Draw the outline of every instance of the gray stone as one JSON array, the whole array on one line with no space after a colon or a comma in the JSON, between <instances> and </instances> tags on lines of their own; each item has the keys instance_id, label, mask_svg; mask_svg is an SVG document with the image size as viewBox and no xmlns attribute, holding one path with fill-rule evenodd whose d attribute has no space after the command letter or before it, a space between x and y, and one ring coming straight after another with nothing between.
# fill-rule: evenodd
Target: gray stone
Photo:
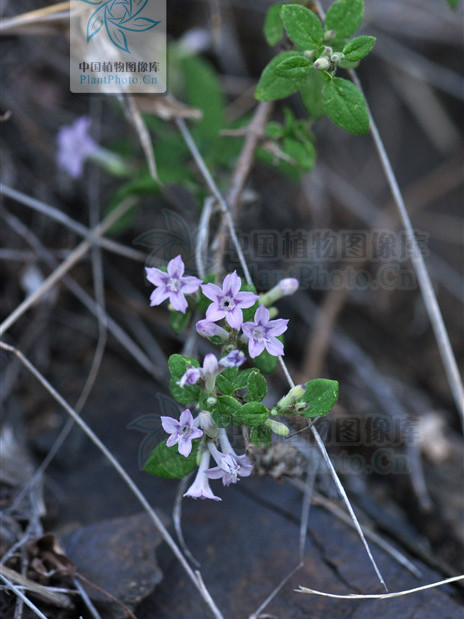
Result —
<instances>
[{"instance_id":1,"label":"gray stone","mask_svg":"<svg viewBox=\"0 0 464 619\"><path fill-rule=\"evenodd\" d=\"M116 598L131 610L154 590L155 586L162 580L163 575L157 563L155 552L162 540L148 514L142 514L108 520L83 527L64 536L62 540L67 555L75 564L78 571L87 579ZM82 583L91 599L102 612L113 619L127 617L127 612L119 605L91 586Z\"/></svg>"}]
</instances>

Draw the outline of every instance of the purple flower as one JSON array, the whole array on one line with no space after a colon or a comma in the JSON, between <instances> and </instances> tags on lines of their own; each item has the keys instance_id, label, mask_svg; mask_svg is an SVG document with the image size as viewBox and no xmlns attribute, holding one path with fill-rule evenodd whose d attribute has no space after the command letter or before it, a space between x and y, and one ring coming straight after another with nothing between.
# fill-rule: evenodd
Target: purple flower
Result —
<instances>
[{"instance_id":1,"label":"purple flower","mask_svg":"<svg viewBox=\"0 0 464 619\"><path fill-rule=\"evenodd\" d=\"M219 364L226 368L232 368L241 366L246 360L246 355L241 351L236 349L229 352L227 356L220 359Z\"/></svg>"},{"instance_id":2,"label":"purple flower","mask_svg":"<svg viewBox=\"0 0 464 619\"><path fill-rule=\"evenodd\" d=\"M169 448L177 443L179 453L186 457L191 453L192 447L192 439L200 438L203 434L202 430L194 426L194 421L191 413L188 408L181 413L179 421L171 417L161 416L162 427L167 433L171 435L168 439L166 444Z\"/></svg>"},{"instance_id":3,"label":"purple flower","mask_svg":"<svg viewBox=\"0 0 464 619\"><path fill-rule=\"evenodd\" d=\"M201 376L201 369L194 366L189 366L184 374L178 382L179 386L183 387L187 386L191 386L197 383Z\"/></svg>"},{"instance_id":4,"label":"purple flower","mask_svg":"<svg viewBox=\"0 0 464 619\"><path fill-rule=\"evenodd\" d=\"M150 299L150 306L158 305L168 298L172 306L180 312L185 313L188 304L184 294L191 294L197 291L201 283L199 278L192 276L184 276L185 267L180 255L168 262L167 273L157 268L151 267L146 267L146 276L149 281L157 287L152 293Z\"/></svg>"},{"instance_id":5,"label":"purple flower","mask_svg":"<svg viewBox=\"0 0 464 619\"><path fill-rule=\"evenodd\" d=\"M222 479L223 485L226 486L239 481L239 477L246 477L250 476L253 469L253 466L248 459L246 455L238 456L233 452L224 454L219 451L213 443L209 443L208 448L216 461L218 466L205 470L205 475L210 479Z\"/></svg>"},{"instance_id":6,"label":"purple flower","mask_svg":"<svg viewBox=\"0 0 464 619\"><path fill-rule=\"evenodd\" d=\"M254 322L247 322L243 323L242 328L244 334L248 339L249 355L253 358L257 357L265 348L272 356L280 356L284 354L282 343L275 337L284 333L287 329L288 319L283 319L269 320L270 316L268 309L261 304L255 312Z\"/></svg>"},{"instance_id":7,"label":"purple flower","mask_svg":"<svg viewBox=\"0 0 464 619\"><path fill-rule=\"evenodd\" d=\"M220 498L214 495L209 485L209 480L205 473L209 466L210 458L210 454L208 450L205 450L202 455L198 471L193 483L183 496L186 497L206 499L211 499L216 501L220 501Z\"/></svg>"},{"instance_id":8,"label":"purple flower","mask_svg":"<svg viewBox=\"0 0 464 619\"><path fill-rule=\"evenodd\" d=\"M58 166L69 174L73 178L78 178L82 175L84 164L86 159L98 152L100 148L93 138L89 134L91 119L86 116L82 116L69 126L63 126L59 131L57 137L57 144L58 148L56 157Z\"/></svg>"},{"instance_id":9,"label":"purple flower","mask_svg":"<svg viewBox=\"0 0 464 619\"><path fill-rule=\"evenodd\" d=\"M243 317L242 308L248 308L252 306L258 298L253 292L240 292L241 280L235 272L226 276L223 283L222 289L217 285L210 283L202 285L202 290L205 296L214 302L207 308L206 317L209 321L215 322L224 318L232 328L239 329L243 321Z\"/></svg>"},{"instance_id":10,"label":"purple flower","mask_svg":"<svg viewBox=\"0 0 464 619\"><path fill-rule=\"evenodd\" d=\"M205 319L196 322L196 327L197 333L201 336L206 338L216 336L220 337L223 341L227 341L229 336L226 330L221 327L215 323Z\"/></svg>"}]
</instances>

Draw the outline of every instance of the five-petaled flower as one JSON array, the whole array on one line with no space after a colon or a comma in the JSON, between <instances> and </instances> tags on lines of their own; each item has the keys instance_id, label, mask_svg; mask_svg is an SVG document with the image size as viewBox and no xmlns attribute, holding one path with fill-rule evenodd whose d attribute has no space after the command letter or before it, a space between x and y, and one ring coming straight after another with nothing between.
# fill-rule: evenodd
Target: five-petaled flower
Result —
<instances>
[{"instance_id":1,"label":"five-petaled flower","mask_svg":"<svg viewBox=\"0 0 464 619\"><path fill-rule=\"evenodd\" d=\"M229 325L233 328L238 330L243 322L243 316L242 309L251 307L255 303L258 298L254 293L244 291L240 292L241 280L234 270L233 274L228 274L224 279L222 288L214 284L210 283L202 285L203 294L208 298L213 301L209 306L206 313L207 320L214 322L225 318Z\"/></svg>"},{"instance_id":2,"label":"five-petaled flower","mask_svg":"<svg viewBox=\"0 0 464 619\"><path fill-rule=\"evenodd\" d=\"M187 458L192 450L192 440L199 438L203 435L203 431L199 428L195 427L193 417L190 410L186 409L181 413L179 421L171 417L165 416L161 416L162 427L170 436L167 441L167 446L170 447L177 444L179 453Z\"/></svg>"},{"instance_id":3,"label":"five-petaled flower","mask_svg":"<svg viewBox=\"0 0 464 619\"><path fill-rule=\"evenodd\" d=\"M239 477L247 477L252 474L253 466L246 455L239 456L230 448L227 453L221 453L217 448L213 442L209 442L208 447L218 466L210 468L205 471L205 475L210 479L222 479L223 485L226 486L239 481Z\"/></svg>"},{"instance_id":4,"label":"five-petaled flower","mask_svg":"<svg viewBox=\"0 0 464 619\"><path fill-rule=\"evenodd\" d=\"M282 319L270 320L270 311L261 304L255 312L254 322L247 322L243 323L242 328L243 333L248 339L248 348L250 357L255 358L266 349L272 356L280 356L284 354L283 345L276 337L284 333L287 329L288 319Z\"/></svg>"},{"instance_id":5,"label":"five-petaled flower","mask_svg":"<svg viewBox=\"0 0 464 619\"><path fill-rule=\"evenodd\" d=\"M82 116L70 125L61 127L57 136L57 144L58 148L56 157L58 166L69 174L73 178L79 178L82 174L85 161L91 156L96 154L100 148L96 141L89 134L91 119L87 116Z\"/></svg>"},{"instance_id":6,"label":"five-petaled flower","mask_svg":"<svg viewBox=\"0 0 464 619\"><path fill-rule=\"evenodd\" d=\"M158 305L168 298L172 306L180 312L185 313L188 305L185 295L195 293L198 289L201 283L200 279L194 276L184 276L185 267L180 255L168 262L167 273L157 268L151 267L146 267L146 277L156 288L152 293L150 299L150 306Z\"/></svg>"}]
</instances>

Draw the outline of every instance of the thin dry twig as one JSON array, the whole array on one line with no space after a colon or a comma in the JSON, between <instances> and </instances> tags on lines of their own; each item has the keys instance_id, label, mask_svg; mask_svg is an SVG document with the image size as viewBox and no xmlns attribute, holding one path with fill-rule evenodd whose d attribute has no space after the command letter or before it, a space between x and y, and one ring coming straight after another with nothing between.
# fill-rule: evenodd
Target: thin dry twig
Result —
<instances>
[{"instance_id":1,"label":"thin dry twig","mask_svg":"<svg viewBox=\"0 0 464 619\"><path fill-rule=\"evenodd\" d=\"M204 586L192 570L181 551L163 524L156 511L152 508L143 494L125 470L95 433L54 388L29 360L16 348L0 341L0 348L15 355L28 370L66 411L102 453L126 484L143 508L148 514L162 536L175 555L216 618L223 619L223 616Z\"/></svg>"},{"instance_id":2,"label":"thin dry twig","mask_svg":"<svg viewBox=\"0 0 464 619\"><path fill-rule=\"evenodd\" d=\"M0 574L0 578L8 588L32 610L36 616L37 616L41 619L47 619L47 617L27 598L24 593L20 590L1 573Z\"/></svg>"},{"instance_id":3,"label":"thin dry twig","mask_svg":"<svg viewBox=\"0 0 464 619\"><path fill-rule=\"evenodd\" d=\"M133 206L134 201L131 197L125 200L113 211L93 230L91 238L80 243L69 256L42 284L37 290L28 296L0 325L0 336L3 336L14 323L70 270L91 247L93 242L92 237L98 237L114 224L119 218Z\"/></svg>"},{"instance_id":4,"label":"thin dry twig","mask_svg":"<svg viewBox=\"0 0 464 619\"><path fill-rule=\"evenodd\" d=\"M363 529L367 538L383 550L416 577L420 577L422 573L412 562L387 541L363 523ZM353 522L350 518L334 501L330 500L318 493L314 493L312 500L314 504L322 507L348 526L354 528ZM298 479L289 479L287 482L300 489L304 493L307 485Z\"/></svg>"},{"instance_id":5,"label":"thin dry twig","mask_svg":"<svg viewBox=\"0 0 464 619\"><path fill-rule=\"evenodd\" d=\"M264 133L264 128L273 108L273 102L261 102L256 108L251 121L245 129L245 138L243 146L236 165L227 200L231 214L231 219L234 224L238 215L238 208L240 203L240 199L253 166L256 152ZM219 274L222 272L224 255L227 241L227 228L230 227L230 223L227 219L224 213L222 222L215 243L215 271Z\"/></svg>"},{"instance_id":6,"label":"thin dry twig","mask_svg":"<svg viewBox=\"0 0 464 619\"><path fill-rule=\"evenodd\" d=\"M90 229L71 218L62 211L44 203L23 193L4 185L0 183L0 194L10 198L20 203L57 221L85 239L91 238L93 233ZM136 261L143 262L147 261L144 253L123 245L111 239L97 236L91 239L93 243L102 247L111 252Z\"/></svg>"},{"instance_id":7,"label":"thin dry twig","mask_svg":"<svg viewBox=\"0 0 464 619\"><path fill-rule=\"evenodd\" d=\"M0 574L16 585L20 585L28 590L41 596L50 603L61 608L72 608L73 604L67 596L53 591L49 591L48 587L35 582L15 570L11 569L0 563Z\"/></svg>"},{"instance_id":8,"label":"thin dry twig","mask_svg":"<svg viewBox=\"0 0 464 619\"><path fill-rule=\"evenodd\" d=\"M248 268L240 245L237 237L233 220L230 210L227 203L217 187L184 121L178 118L176 122L209 188L218 201L224 213L231 237L233 243L239 257L247 283L252 283ZM382 586L388 591L386 584L374 558L355 513L344 488L337 474L328 454L324 444L317 430L314 425L310 425L310 429L325 463L341 497L355 525L357 531L368 555L370 561ZM290 387L295 386L287 367L282 357L279 357L279 361Z\"/></svg>"},{"instance_id":9,"label":"thin dry twig","mask_svg":"<svg viewBox=\"0 0 464 619\"><path fill-rule=\"evenodd\" d=\"M460 575L453 577L447 579L411 589L402 591L382 594L349 594L345 595L337 594L333 594L316 590L301 586L299 589L294 590L299 593L312 594L337 599L389 599L403 596L438 587L453 583L459 581L464 580L464 575Z\"/></svg>"},{"instance_id":10,"label":"thin dry twig","mask_svg":"<svg viewBox=\"0 0 464 619\"><path fill-rule=\"evenodd\" d=\"M230 230L231 237L235 248L247 283L251 285L252 281L250 274L245 258L236 234L231 212L228 204L220 192L203 159L184 120L177 118L175 121L208 187L212 194L216 199L220 206Z\"/></svg>"},{"instance_id":11,"label":"thin dry twig","mask_svg":"<svg viewBox=\"0 0 464 619\"><path fill-rule=\"evenodd\" d=\"M425 306L435 335L440 353L457 409L460 415L461 423L464 431L464 389L460 374L434 290L422 254L418 245L405 203L395 175L376 124L369 107L366 101L370 124L370 131L383 169L411 248L411 260L416 272ZM355 71L349 70L350 77L360 91L364 95L361 83ZM321 18L324 18L324 12L319 0L314 1Z\"/></svg>"},{"instance_id":12,"label":"thin dry twig","mask_svg":"<svg viewBox=\"0 0 464 619\"><path fill-rule=\"evenodd\" d=\"M150 360L115 320L107 316L107 325L109 330L114 337L139 364L146 370L149 375L159 379L163 377L163 371ZM15 230L19 234L27 241L51 268L57 268L58 262L53 254L43 246L33 232L14 216L3 209L2 215L6 220ZM65 275L61 281L87 309L98 318L99 309L94 299L84 291L80 285L69 275Z\"/></svg>"}]
</instances>

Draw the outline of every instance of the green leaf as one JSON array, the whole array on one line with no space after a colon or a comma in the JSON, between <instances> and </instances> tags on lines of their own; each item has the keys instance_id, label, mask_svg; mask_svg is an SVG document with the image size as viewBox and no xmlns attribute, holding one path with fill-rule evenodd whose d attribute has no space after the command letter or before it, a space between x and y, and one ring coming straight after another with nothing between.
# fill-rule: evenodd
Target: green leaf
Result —
<instances>
[{"instance_id":1,"label":"green leaf","mask_svg":"<svg viewBox=\"0 0 464 619\"><path fill-rule=\"evenodd\" d=\"M275 70L277 65L284 59L294 57L301 57L300 53L292 51L287 52L283 52L274 57L265 68L262 73L255 93L255 98L262 101L266 101L275 100L287 97L297 91L300 88L305 76L296 78L284 77L279 76Z\"/></svg>"},{"instance_id":2,"label":"green leaf","mask_svg":"<svg viewBox=\"0 0 464 619\"><path fill-rule=\"evenodd\" d=\"M270 122L266 124L265 130L266 136L272 139L278 139L282 137L284 133L284 129L280 123L273 121Z\"/></svg>"},{"instance_id":3,"label":"green leaf","mask_svg":"<svg viewBox=\"0 0 464 619\"><path fill-rule=\"evenodd\" d=\"M234 382L235 378L236 378L238 373L238 368L236 367L232 367L234 368L227 368L223 370L221 375L228 379L230 382Z\"/></svg>"},{"instance_id":4,"label":"green leaf","mask_svg":"<svg viewBox=\"0 0 464 619\"><path fill-rule=\"evenodd\" d=\"M350 36L355 32L362 22L364 9L364 5L363 0L339 0L331 5L326 14L325 23L326 30L335 30L337 38L345 38Z\"/></svg>"},{"instance_id":5,"label":"green leaf","mask_svg":"<svg viewBox=\"0 0 464 619\"><path fill-rule=\"evenodd\" d=\"M201 390L197 385L182 387L177 384L189 366L199 367L198 360L178 354L169 356L168 365L171 375L169 386L172 395L179 403L188 404L197 402L200 396Z\"/></svg>"},{"instance_id":6,"label":"green leaf","mask_svg":"<svg viewBox=\"0 0 464 619\"><path fill-rule=\"evenodd\" d=\"M456 9L458 5L460 0L447 0L448 3L451 8Z\"/></svg>"},{"instance_id":7,"label":"green leaf","mask_svg":"<svg viewBox=\"0 0 464 619\"><path fill-rule=\"evenodd\" d=\"M353 83L342 78L335 78L325 83L323 90L323 98L325 110L327 114L335 124L348 131L355 134L366 134L369 130L369 120L367 108L363 95L361 93Z\"/></svg>"},{"instance_id":8,"label":"green leaf","mask_svg":"<svg viewBox=\"0 0 464 619\"><path fill-rule=\"evenodd\" d=\"M249 375L253 372L256 371L252 368L240 372L237 376L234 381L234 386L235 390L242 389L246 388Z\"/></svg>"},{"instance_id":9,"label":"green leaf","mask_svg":"<svg viewBox=\"0 0 464 619\"><path fill-rule=\"evenodd\" d=\"M312 50L322 43L324 36L324 31L321 23L319 19L312 11L305 7L295 4L289 4L283 6L281 10L281 16L290 39L298 46L306 50Z\"/></svg>"},{"instance_id":10,"label":"green leaf","mask_svg":"<svg viewBox=\"0 0 464 619\"><path fill-rule=\"evenodd\" d=\"M309 407L299 413L308 418L315 418L323 416L330 412L338 398L339 386L337 381L326 379L316 379L306 383L306 391L301 401L309 403Z\"/></svg>"},{"instance_id":11,"label":"green leaf","mask_svg":"<svg viewBox=\"0 0 464 619\"><path fill-rule=\"evenodd\" d=\"M272 355L265 350L261 354L252 360L254 365L263 372L269 374L273 372L277 364L278 358Z\"/></svg>"},{"instance_id":12,"label":"green leaf","mask_svg":"<svg viewBox=\"0 0 464 619\"><path fill-rule=\"evenodd\" d=\"M376 41L376 38L371 36L361 36L353 39L348 42L343 49L343 52L345 56L345 60L352 62L356 62L360 60L366 56L372 49Z\"/></svg>"},{"instance_id":13,"label":"green leaf","mask_svg":"<svg viewBox=\"0 0 464 619\"><path fill-rule=\"evenodd\" d=\"M261 446L268 447L271 443L271 439L272 435L271 430L267 425L261 425L256 427L252 428L250 435L251 440L257 447Z\"/></svg>"},{"instance_id":14,"label":"green leaf","mask_svg":"<svg viewBox=\"0 0 464 619\"><path fill-rule=\"evenodd\" d=\"M275 67L275 71L278 76L283 77L298 78L306 75L311 70L312 64L309 60L302 55L284 59Z\"/></svg>"},{"instance_id":15,"label":"green leaf","mask_svg":"<svg viewBox=\"0 0 464 619\"><path fill-rule=\"evenodd\" d=\"M192 450L189 456L185 457L179 454L177 444L171 447L167 447L166 440L159 444L151 453L144 467L145 472L158 477L174 479L181 478L196 468L197 464L196 460L198 448L199 440L192 441Z\"/></svg>"},{"instance_id":16,"label":"green leaf","mask_svg":"<svg viewBox=\"0 0 464 619\"><path fill-rule=\"evenodd\" d=\"M199 56L184 56L181 61L185 80L186 97L187 103L193 107L198 108L203 111L203 118L194 127L195 132L207 139L216 138L224 123L225 100L217 72L209 62Z\"/></svg>"},{"instance_id":17,"label":"green leaf","mask_svg":"<svg viewBox=\"0 0 464 619\"><path fill-rule=\"evenodd\" d=\"M191 365L195 367L199 367L199 363L196 359L186 356L179 354L174 354L169 357L168 362L168 367L172 377L178 380L182 377L185 372L187 367Z\"/></svg>"},{"instance_id":18,"label":"green leaf","mask_svg":"<svg viewBox=\"0 0 464 619\"><path fill-rule=\"evenodd\" d=\"M233 422L237 424L241 424L253 427L259 426L266 421L270 414L268 409L261 402L248 402L235 411L233 415Z\"/></svg>"},{"instance_id":19,"label":"green leaf","mask_svg":"<svg viewBox=\"0 0 464 619\"><path fill-rule=\"evenodd\" d=\"M312 118L315 119L325 116L325 111L322 96L322 91L325 81L321 74L321 72L316 70L311 70L303 84L300 90L300 94L304 105Z\"/></svg>"},{"instance_id":20,"label":"green leaf","mask_svg":"<svg viewBox=\"0 0 464 619\"><path fill-rule=\"evenodd\" d=\"M304 170L310 170L314 167L316 156L316 152L312 142L308 139L302 142L289 138L285 138L283 145L283 151L292 158L299 167Z\"/></svg>"},{"instance_id":21,"label":"green leaf","mask_svg":"<svg viewBox=\"0 0 464 619\"><path fill-rule=\"evenodd\" d=\"M212 412L213 422L219 427L227 427L235 418L235 416L241 408L241 404L233 397L229 395L223 395L218 398L215 406Z\"/></svg>"},{"instance_id":22,"label":"green leaf","mask_svg":"<svg viewBox=\"0 0 464 619\"><path fill-rule=\"evenodd\" d=\"M261 375L259 371L253 370L249 375L247 381L248 395L247 399L253 401L259 401L263 400L266 395L267 391L267 383L265 378Z\"/></svg>"},{"instance_id":23,"label":"green leaf","mask_svg":"<svg viewBox=\"0 0 464 619\"><path fill-rule=\"evenodd\" d=\"M278 3L271 6L267 12L263 30L267 43L271 46L273 46L280 41L284 33L284 27L280 13L283 3Z\"/></svg>"},{"instance_id":24,"label":"green leaf","mask_svg":"<svg viewBox=\"0 0 464 619\"><path fill-rule=\"evenodd\" d=\"M222 374L219 374L216 379L216 387L222 394L227 395L232 395L235 390L234 384L229 380Z\"/></svg>"},{"instance_id":25,"label":"green leaf","mask_svg":"<svg viewBox=\"0 0 464 619\"><path fill-rule=\"evenodd\" d=\"M177 334L181 333L185 329L189 322L192 314L190 310L183 313L179 311L171 311L169 318L169 324L172 330Z\"/></svg>"}]
</instances>

